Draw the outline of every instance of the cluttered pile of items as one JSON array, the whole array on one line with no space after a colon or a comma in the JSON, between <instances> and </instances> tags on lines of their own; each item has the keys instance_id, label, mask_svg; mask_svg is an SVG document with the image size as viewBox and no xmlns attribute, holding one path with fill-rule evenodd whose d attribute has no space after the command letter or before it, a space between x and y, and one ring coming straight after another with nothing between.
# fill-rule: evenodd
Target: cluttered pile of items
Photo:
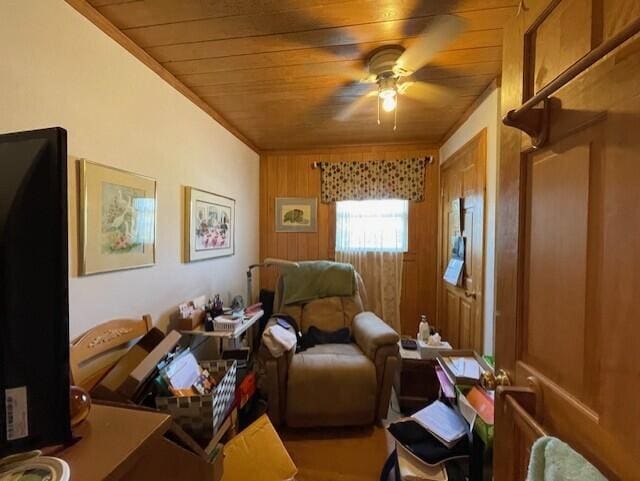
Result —
<instances>
[{"instance_id":1,"label":"cluttered pile of items","mask_svg":"<svg viewBox=\"0 0 640 481\"><path fill-rule=\"evenodd\" d=\"M397 479L417 481L440 481L462 479L482 479L483 458L487 456L492 445L494 416L494 392L482 386L481 379L494 372L491 364L473 351L462 351L448 350L439 353L436 357L439 366L435 368L441 387L440 398L412 415L389 425L388 430L396 442L396 451L388 460L385 469L389 471L395 468Z\"/></svg>"},{"instance_id":2,"label":"cluttered pile of items","mask_svg":"<svg viewBox=\"0 0 640 481\"><path fill-rule=\"evenodd\" d=\"M202 446L207 446L234 405L237 375L237 364L235 360L220 360L211 352L216 352L194 336L185 336L174 330L165 335L158 328L153 328L128 350L91 391L92 398L142 405L171 413L184 431Z\"/></svg>"},{"instance_id":3,"label":"cluttered pile of items","mask_svg":"<svg viewBox=\"0 0 640 481\"><path fill-rule=\"evenodd\" d=\"M224 458L224 481L236 481L255 478L257 472L265 479L290 479L295 475L296 469L269 420L262 412L260 402L247 403L249 398L255 401L255 374L245 362L227 356L242 351L245 360L250 357L245 353L249 348L241 341L230 349L221 350L216 337L199 326L197 330L188 332L172 330L166 334L153 327L127 350L91 390L91 396L96 399L128 404L132 403L160 410L171 414L174 422L166 437L204 460L207 480L218 481L222 473L222 462ZM214 296L209 303L189 301L190 306L181 305L177 315L195 315L203 320L214 310L222 307L218 296ZM253 404L254 408L243 417L243 406L248 407ZM247 464L249 457L254 462Z\"/></svg>"},{"instance_id":4,"label":"cluttered pile of items","mask_svg":"<svg viewBox=\"0 0 640 481\"><path fill-rule=\"evenodd\" d=\"M234 297L229 307L224 307L223 303L219 294L218 294L207 300L206 296L201 296L192 300L180 304L178 308L180 321L179 324L180 329L189 331L201 326L205 332L222 332L229 333L233 335L238 333L245 325L253 320L256 315L262 312L262 304L258 303L245 307L242 296L238 296Z\"/></svg>"},{"instance_id":5,"label":"cluttered pile of items","mask_svg":"<svg viewBox=\"0 0 640 481\"><path fill-rule=\"evenodd\" d=\"M167 357L158 367L159 372L154 381L157 387L156 394L162 396L174 396L179 397L203 395L210 395L215 387L219 384L222 378L216 376L208 369L201 366L189 349L187 349Z\"/></svg>"},{"instance_id":6,"label":"cluttered pile of items","mask_svg":"<svg viewBox=\"0 0 640 481\"><path fill-rule=\"evenodd\" d=\"M251 330L263 316L262 304L258 303L244 308L244 301L241 296L233 297L229 307L224 306L219 293L207 300L204 295L179 305L178 310L179 319L178 324L184 336L191 336L205 341L213 338L217 339L217 343L212 343L216 350L215 354L217 358L224 360L235 360L237 373L237 407L245 412L251 410L252 406L247 405L256 391L256 374L251 370L255 330Z\"/></svg>"}]
</instances>

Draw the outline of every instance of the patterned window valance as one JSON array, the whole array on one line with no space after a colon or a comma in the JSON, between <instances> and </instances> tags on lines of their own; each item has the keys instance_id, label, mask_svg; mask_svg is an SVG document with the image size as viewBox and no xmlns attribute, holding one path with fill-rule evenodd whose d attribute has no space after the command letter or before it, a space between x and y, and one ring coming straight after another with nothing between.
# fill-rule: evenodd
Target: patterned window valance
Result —
<instances>
[{"instance_id":1,"label":"patterned window valance","mask_svg":"<svg viewBox=\"0 0 640 481\"><path fill-rule=\"evenodd\" d=\"M400 199L422 201L424 197L424 188L425 174L428 158L421 157L396 160L381 160L357 162L324 162L320 163L321 173L321 202L326 203L347 200Z\"/></svg>"}]
</instances>

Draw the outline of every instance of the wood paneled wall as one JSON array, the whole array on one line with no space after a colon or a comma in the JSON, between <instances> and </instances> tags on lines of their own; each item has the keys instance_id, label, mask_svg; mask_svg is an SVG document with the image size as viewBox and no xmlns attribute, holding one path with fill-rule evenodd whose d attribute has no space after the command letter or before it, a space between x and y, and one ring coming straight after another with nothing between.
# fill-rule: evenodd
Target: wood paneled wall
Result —
<instances>
[{"instance_id":1,"label":"wood paneled wall","mask_svg":"<svg viewBox=\"0 0 640 481\"><path fill-rule=\"evenodd\" d=\"M271 257L298 260L333 259L335 252L335 204L320 204L320 170L311 168L314 161L362 161L432 155L435 159L427 168L425 183L425 200L421 202L411 202L409 214L409 251L405 254L402 305L402 333L416 335L420 314L426 314L430 320L436 321L437 223L438 218L439 174L438 150L434 146L418 144L394 144L351 147L340 147L306 151L266 152L261 155L260 170L260 258ZM316 233L275 233L275 201L276 197L318 197L318 229ZM261 287L273 289L277 273L277 268L261 269Z\"/></svg>"}]
</instances>

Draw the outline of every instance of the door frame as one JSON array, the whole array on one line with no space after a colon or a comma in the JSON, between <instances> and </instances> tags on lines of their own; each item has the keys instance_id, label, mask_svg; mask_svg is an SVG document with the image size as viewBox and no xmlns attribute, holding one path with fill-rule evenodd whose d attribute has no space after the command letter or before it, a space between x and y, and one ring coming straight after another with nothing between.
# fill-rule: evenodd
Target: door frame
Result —
<instances>
[{"instance_id":1,"label":"door frame","mask_svg":"<svg viewBox=\"0 0 640 481\"><path fill-rule=\"evenodd\" d=\"M482 236L482 257L479 292L476 298L477 308L479 312L480 330L481 336L480 343L484 351L484 336L485 322L484 315L485 293L486 236L487 224L486 219L487 197L486 193L487 183L487 144L488 128L484 127L469 139L458 149L439 165L439 181L438 186L440 191L439 195L437 239L437 251L436 318L436 327L441 330L444 307L443 303L444 287L443 274L444 276L443 260L445 255L442 235L443 227L444 190L443 178L444 172L449 167L467 150L471 148L475 143L479 143L483 148L481 157L482 169L482 223L483 227Z\"/></svg>"}]
</instances>

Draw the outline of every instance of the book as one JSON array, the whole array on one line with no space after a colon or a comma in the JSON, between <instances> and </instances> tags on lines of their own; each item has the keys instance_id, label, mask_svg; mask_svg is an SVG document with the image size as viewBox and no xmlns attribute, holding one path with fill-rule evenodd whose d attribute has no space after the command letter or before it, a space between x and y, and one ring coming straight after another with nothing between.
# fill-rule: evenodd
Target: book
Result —
<instances>
[{"instance_id":1,"label":"book","mask_svg":"<svg viewBox=\"0 0 640 481\"><path fill-rule=\"evenodd\" d=\"M474 386L467 394L466 397L469 403L474 409L480 417L487 425L494 425L494 401L485 391Z\"/></svg>"},{"instance_id":2,"label":"book","mask_svg":"<svg viewBox=\"0 0 640 481\"><path fill-rule=\"evenodd\" d=\"M443 395L449 399L455 399L456 395L453 382L449 379L444 371L441 367L435 367L436 374L440 383L441 388Z\"/></svg>"},{"instance_id":3,"label":"book","mask_svg":"<svg viewBox=\"0 0 640 481\"><path fill-rule=\"evenodd\" d=\"M435 356L438 362L454 385L465 385L472 386L477 384L485 371L491 371L491 367L479 356L472 350L452 350L450 351L441 351Z\"/></svg>"},{"instance_id":4,"label":"book","mask_svg":"<svg viewBox=\"0 0 640 481\"><path fill-rule=\"evenodd\" d=\"M457 440L466 435L468 429L466 424L455 411L439 401L436 401L412 415L411 417L431 433L447 447L453 446Z\"/></svg>"}]
</instances>

